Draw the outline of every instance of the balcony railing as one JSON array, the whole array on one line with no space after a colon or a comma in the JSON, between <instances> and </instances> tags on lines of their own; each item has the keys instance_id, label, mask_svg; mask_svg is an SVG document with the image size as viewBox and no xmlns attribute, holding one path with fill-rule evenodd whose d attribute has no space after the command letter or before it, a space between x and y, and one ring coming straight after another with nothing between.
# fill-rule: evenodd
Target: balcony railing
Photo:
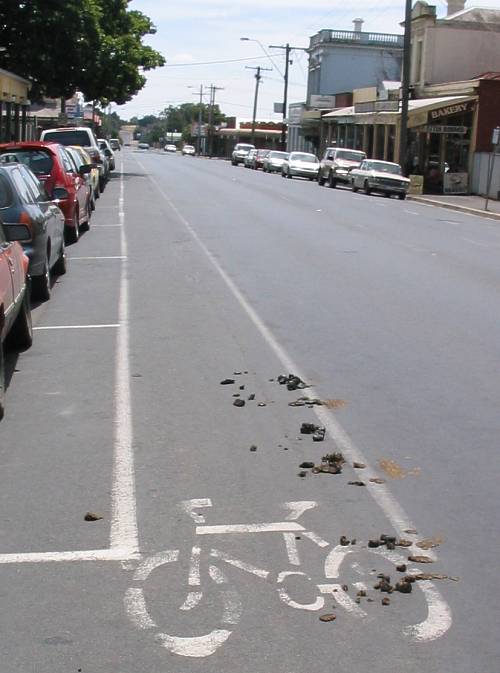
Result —
<instances>
[{"instance_id":1,"label":"balcony railing","mask_svg":"<svg viewBox=\"0 0 500 673\"><path fill-rule=\"evenodd\" d=\"M340 30L322 30L311 38L310 47L311 48L320 44L334 42L340 43L357 44L368 46L381 46L403 48L404 35L369 32L364 32Z\"/></svg>"}]
</instances>

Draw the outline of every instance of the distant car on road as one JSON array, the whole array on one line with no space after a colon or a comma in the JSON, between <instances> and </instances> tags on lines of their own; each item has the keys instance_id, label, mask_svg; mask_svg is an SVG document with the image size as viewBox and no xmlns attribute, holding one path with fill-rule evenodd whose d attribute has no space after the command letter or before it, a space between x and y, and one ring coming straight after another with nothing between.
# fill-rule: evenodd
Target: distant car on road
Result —
<instances>
[{"instance_id":1,"label":"distant car on road","mask_svg":"<svg viewBox=\"0 0 500 673\"><path fill-rule=\"evenodd\" d=\"M313 180L317 179L319 164L318 158L314 154L302 152L292 152L284 162L282 168L282 177L292 178L293 177L304 177Z\"/></svg>"},{"instance_id":2,"label":"distant car on road","mask_svg":"<svg viewBox=\"0 0 500 673\"><path fill-rule=\"evenodd\" d=\"M325 151L323 158L321 161L318 176L318 184L323 186L326 181L330 187L335 188L338 182L349 184L350 182L349 174L352 169L359 167L361 163L366 157L365 152L344 148L328 147Z\"/></svg>"},{"instance_id":3,"label":"distant car on road","mask_svg":"<svg viewBox=\"0 0 500 673\"><path fill-rule=\"evenodd\" d=\"M101 150L104 154L108 161L109 171L115 170L115 160L113 151L108 140L104 139L98 139L98 143Z\"/></svg>"},{"instance_id":4,"label":"distant car on road","mask_svg":"<svg viewBox=\"0 0 500 673\"><path fill-rule=\"evenodd\" d=\"M270 150L266 149L258 149L253 159L253 163L252 167L257 170L258 169L263 167L263 163L265 159L269 154Z\"/></svg>"},{"instance_id":5,"label":"distant car on road","mask_svg":"<svg viewBox=\"0 0 500 673\"><path fill-rule=\"evenodd\" d=\"M245 168L254 168L254 161L258 150L254 149L251 149L246 155L243 162Z\"/></svg>"},{"instance_id":6,"label":"distant car on road","mask_svg":"<svg viewBox=\"0 0 500 673\"><path fill-rule=\"evenodd\" d=\"M150 146L149 143L143 142L139 142L137 146L139 148L137 149L145 150L149 150Z\"/></svg>"},{"instance_id":7,"label":"distant car on road","mask_svg":"<svg viewBox=\"0 0 500 673\"><path fill-rule=\"evenodd\" d=\"M288 159L290 153L279 151L270 151L268 155L264 158L263 165L263 172L281 172L282 167L284 162Z\"/></svg>"},{"instance_id":8,"label":"distant car on road","mask_svg":"<svg viewBox=\"0 0 500 673\"><path fill-rule=\"evenodd\" d=\"M177 152L177 148L175 144L166 144L164 147L164 151L168 152L175 153Z\"/></svg>"},{"instance_id":9,"label":"distant car on road","mask_svg":"<svg viewBox=\"0 0 500 673\"><path fill-rule=\"evenodd\" d=\"M373 191L384 193L388 197L395 193L401 200L405 199L410 185L410 180L403 176L401 166L395 163L377 160L366 160L361 163L359 168L351 171L350 175L352 191L356 192L360 189L364 189L365 193L369 194Z\"/></svg>"},{"instance_id":10,"label":"distant car on road","mask_svg":"<svg viewBox=\"0 0 500 673\"><path fill-rule=\"evenodd\" d=\"M113 151L121 151L121 147L120 140L117 138L110 138L109 141L110 146Z\"/></svg>"},{"instance_id":11,"label":"distant car on road","mask_svg":"<svg viewBox=\"0 0 500 673\"><path fill-rule=\"evenodd\" d=\"M194 156L196 153L195 147L192 145L184 145L183 149L182 150L182 155L185 156Z\"/></svg>"},{"instance_id":12,"label":"distant car on road","mask_svg":"<svg viewBox=\"0 0 500 673\"><path fill-rule=\"evenodd\" d=\"M32 328L28 278L27 276L29 260L17 241L30 239L30 232L27 226L22 224L13 225L8 232L4 227L0 218L0 314L2 318L0 322L0 421L3 417L5 410L5 365L3 345L7 344L17 349L25 349L30 347L32 342ZM5 202L4 184L0 181L0 204Z\"/></svg>"},{"instance_id":13,"label":"distant car on road","mask_svg":"<svg viewBox=\"0 0 500 673\"><path fill-rule=\"evenodd\" d=\"M231 162L233 166L237 166L239 163L243 163L248 152L256 148L253 144L243 143L236 144L232 153Z\"/></svg>"}]
</instances>

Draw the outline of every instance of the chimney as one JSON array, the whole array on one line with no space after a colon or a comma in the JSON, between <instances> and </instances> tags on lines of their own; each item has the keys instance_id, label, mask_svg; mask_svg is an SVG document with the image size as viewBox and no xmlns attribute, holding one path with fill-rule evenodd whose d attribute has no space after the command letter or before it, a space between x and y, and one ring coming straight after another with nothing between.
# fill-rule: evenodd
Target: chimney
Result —
<instances>
[{"instance_id":1,"label":"chimney","mask_svg":"<svg viewBox=\"0 0 500 673\"><path fill-rule=\"evenodd\" d=\"M466 0L447 0L448 8L447 16L448 15L449 16L453 14L461 11L464 10Z\"/></svg>"},{"instance_id":2,"label":"chimney","mask_svg":"<svg viewBox=\"0 0 500 673\"><path fill-rule=\"evenodd\" d=\"M354 26L354 32L358 33L362 32L362 26L364 22L365 21L361 18L357 18L353 20Z\"/></svg>"}]
</instances>

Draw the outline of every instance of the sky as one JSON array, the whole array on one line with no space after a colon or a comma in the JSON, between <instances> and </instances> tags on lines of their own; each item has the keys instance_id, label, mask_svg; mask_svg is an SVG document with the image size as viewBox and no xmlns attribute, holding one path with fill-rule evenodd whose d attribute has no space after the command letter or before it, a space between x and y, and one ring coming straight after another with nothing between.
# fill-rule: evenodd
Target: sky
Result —
<instances>
[{"instance_id":1,"label":"sky","mask_svg":"<svg viewBox=\"0 0 500 673\"><path fill-rule=\"evenodd\" d=\"M353 18L364 18L363 31L402 33L400 23L404 18L405 0L271 0L131 0L129 8L141 11L151 18L157 29L156 35L146 37L145 42L161 52L167 61L166 66L146 73L147 85L125 106L112 106L122 119L160 113L166 106L199 101L200 87L217 86L216 101L226 115L246 119L252 118L255 83L255 66L260 66L273 69L263 73L259 94L257 118L261 120L279 120L282 116L273 112L273 103L283 101L284 52L278 49L268 49L268 45L283 45L287 43L295 47L308 47L310 37L322 29L353 29ZM305 51L293 51L289 77L289 102L305 102L308 60ZM479 6L500 8L500 0L492 0L484 2L467 2L466 7ZM446 15L448 3L444 0L434 0L439 18ZM242 36L256 41L240 41Z\"/></svg>"}]
</instances>

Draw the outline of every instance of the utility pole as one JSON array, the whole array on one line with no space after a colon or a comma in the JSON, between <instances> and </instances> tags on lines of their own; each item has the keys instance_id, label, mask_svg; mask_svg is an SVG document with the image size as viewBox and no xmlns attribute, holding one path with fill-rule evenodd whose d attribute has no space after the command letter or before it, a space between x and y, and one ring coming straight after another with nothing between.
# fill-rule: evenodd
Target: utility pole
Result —
<instances>
[{"instance_id":1,"label":"utility pole","mask_svg":"<svg viewBox=\"0 0 500 673\"><path fill-rule=\"evenodd\" d=\"M213 154L213 118L215 103L215 98L217 90L224 90L224 88L215 86L212 83L210 86L210 103L209 108L208 131L209 136L208 139L208 150L209 158L211 158Z\"/></svg>"},{"instance_id":2,"label":"utility pole","mask_svg":"<svg viewBox=\"0 0 500 673\"><path fill-rule=\"evenodd\" d=\"M285 65L284 84L283 107L282 113L283 117L281 137L282 150L286 150L286 141L287 133L286 129L287 107L288 91L289 69L289 65L293 63L290 59L291 51L296 50L307 51L307 48L297 47L293 47L288 43L285 45L269 45L269 49L280 49L285 50Z\"/></svg>"},{"instance_id":3,"label":"utility pole","mask_svg":"<svg viewBox=\"0 0 500 673\"><path fill-rule=\"evenodd\" d=\"M255 145L255 132L257 109L258 93L260 82L262 78L261 71L271 71L273 68L265 68L260 66L256 67L246 66L247 69L251 69L257 71L255 75L256 82L254 98L254 102L252 122L251 139L251 143Z\"/></svg>"},{"instance_id":4,"label":"utility pole","mask_svg":"<svg viewBox=\"0 0 500 673\"><path fill-rule=\"evenodd\" d=\"M405 175L407 172L407 152L408 130L408 120L410 81L411 51L411 38L412 0L406 0L405 13L405 30L404 35L403 58L402 86L401 93L401 108L400 131L399 154L399 162Z\"/></svg>"},{"instance_id":5,"label":"utility pole","mask_svg":"<svg viewBox=\"0 0 500 673\"><path fill-rule=\"evenodd\" d=\"M199 95L199 104L198 121L197 144L197 153L199 157L201 154L201 131L202 123L203 101L203 96L208 95L204 91L203 84L200 84L200 88L199 93L195 93L192 95ZM190 86L187 88L195 88Z\"/></svg>"}]
</instances>

